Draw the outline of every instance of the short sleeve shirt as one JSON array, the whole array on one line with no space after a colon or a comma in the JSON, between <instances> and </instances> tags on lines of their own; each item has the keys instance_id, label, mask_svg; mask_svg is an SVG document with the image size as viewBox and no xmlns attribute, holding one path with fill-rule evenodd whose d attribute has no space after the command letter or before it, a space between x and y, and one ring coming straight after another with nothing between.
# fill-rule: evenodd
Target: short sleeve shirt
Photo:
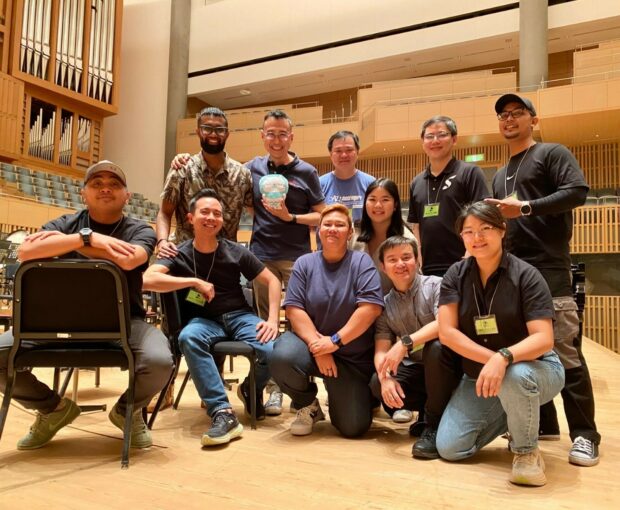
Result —
<instances>
[{"instance_id":1,"label":"short sleeve shirt","mask_svg":"<svg viewBox=\"0 0 620 510\"><path fill-rule=\"evenodd\" d=\"M379 276L371 259L366 253L348 250L344 258L337 263L327 263L320 251L304 255L295 262L287 288L284 306L294 306L305 310L320 333L331 336L338 331L347 323L359 304L368 303L384 306ZM373 363L374 343L373 339L374 327L372 326L357 338L337 350L333 355L357 364L366 371L372 370Z\"/></svg>"},{"instance_id":2,"label":"short sleeve shirt","mask_svg":"<svg viewBox=\"0 0 620 510\"><path fill-rule=\"evenodd\" d=\"M454 229L455 222L464 205L482 200L490 196L482 170L478 167L453 158L439 176L433 176L429 166L422 173L415 177L410 186L410 192L408 222L419 224L420 237L424 272L444 272L465 254L465 249L461 239ZM439 215L425 217L425 205L439 203Z\"/></svg>"},{"instance_id":3,"label":"short sleeve shirt","mask_svg":"<svg viewBox=\"0 0 620 510\"><path fill-rule=\"evenodd\" d=\"M254 218L250 249L260 260L295 260L300 256L311 251L308 225L288 223L278 218L266 210L262 204L262 196L259 186L260 179L265 175L276 173L283 175L289 183L289 189L284 203L291 214L305 214L311 212L313 207L323 202L324 198L320 185L317 170L311 165L296 157L291 163L277 167L270 162L268 156L255 158L246 164L251 172L253 184Z\"/></svg>"},{"instance_id":4,"label":"short sleeve shirt","mask_svg":"<svg viewBox=\"0 0 620 510\"><path fill-rule=\"evenodd\" d=\"M414 333L426 325L434 321L437 316L441 282L441 278L434 276L427 276L417 275L411 287L405 292L400 292L393 288L385 297L385 308L382 314L376 322L375 340L388 339L393 343L399 338L405 335ZM402 360L406 364L411 361L422 362L422 351L418 350L409 358Z\"/></svg>"},{"instance_id":5,"label":"short sleeve shirt","mask_svg":"<svg viewBox=\"0 0 620 510\"><path fill-rule=\"evenodd\" d=\"M264 269L264 265L247 249L237 243L226 239L221 239L214 253L202 253L194 249L193 240L188 240L179 245L177 255L171 259L157 259L155 263L168 268L170 275L181 277L198 277L213 284L215 289L215 296L212 301L201 306L184 300L183 305L191 317L217 318L223 314L235 311L252 311L246 300L240 282L242 273L247 280L252 280ZM181 292L181 299L185 300L189 288L185 292Z\"/></svg>"},{"instance_id":6,"label":"short sleeve shirt","mask_svg":"<svg viewBox=\"0 0 620 510\"><path fill-rule=\"evenodd\" d=\"M504 251L499 267L488 280L486 287L482 287L478 266L473 256L456 263L448 270L443 279L440 292L439 305L458 303L458 329L473 341L494 351L514 345L528 336L527 321L554 318L554 310L550 291L540 272L529 264ZM499 334L476 334L474 317L495 314ZM468 377L477 378L483 364L462 357L463 368Z\"/></svg>"},{"instance_id":7,"label":"short sleeve shirt","mask_svg":"<svg viewBox=\"0 0 620 510\"><path fill-rule=\"evenodd\" d=\"M142 296L142 274L148 266L148 260L152 255L156 241L155 231L144 221L123 216L119 223L109 224L101 224L88 217L88 210L85 209L77 213L62 216L43 225L42 230L49 231L57 231L67 234L76 234L83 228L89 227L95 232L122 240L134 245L142 246L147 254L147 262L129 271L123 271L126 277L130 302L130 313L132 317L145 318ZM59 258L87 258L76 251L65 254Z\"/></svg>"},{"instance_id":8,"label":"short sleeve shirt","mask_svg":"<svg viewBox=\"0 0 620 510\"><path fill-rule=\"evenodd\" d=\"M350 179L339 179L332 171L320 177L320 183L325 199L327 205L336 203L343 204L349 209L353 222L357 224L361 220L364 196L367 188L376 178L360 170L356 170L355 174Z\"/></svg>"},{"instance_id":9,"label":"short sleeve shirt","mask_svg":"<svg viewBox=\"0 0 620 510\"><path fill-rule=\"evenodd\" d=\"M241 215L244 207L252 207L252 182L249 170L240 163L226 156L224 165L215 171L209 169L201 153L197 153L191 157L187 164L179 170L169 169L161 198L175 206L176 231L175 238L177 243L194 237L192 225L187 222L187 215L191 198L199 191L205 188L213 188L221 198L223 206L223 221L222 236L236 242Z\"/></svg>"},{"instance_id":10,"label":"short sleeve shirt","mask_svg":"<svg viewBox=\"0 0 620 510\"><path fill-rule=\"evenodd\" d=\"M534 200L545 197L559 190L575 188L588 188L581 169L573 154L565 147L559 144L537 143L531 147L529 151L523 151L510 159L507 165L499 170L493 180L493 194L495 198L502 199L516 192L518 200ZM505 244L507 250L511 253L535 266L544 274L549 270L561 270L565 272L566 287L559 295L570 295L569 271L571 262L569 248L573 224L572 211L564 211L553 214L525 216L508 220Z\"/></svg>"}]
</instances>

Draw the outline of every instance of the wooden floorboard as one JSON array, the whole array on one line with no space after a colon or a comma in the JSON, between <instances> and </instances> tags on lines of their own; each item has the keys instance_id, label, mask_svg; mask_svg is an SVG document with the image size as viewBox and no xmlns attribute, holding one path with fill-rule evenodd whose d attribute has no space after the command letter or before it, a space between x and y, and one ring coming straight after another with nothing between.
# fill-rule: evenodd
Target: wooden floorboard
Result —
<instances>
[{"instance_id":1,"label":"wooden floorboard","mask_svg":"<svg viewBox=\"0 0 620 510\"><path fill-rule=\"evenodd\" d=\"M257 431L251 431L248 418L243 417L244 435L227 446L202 450L199 439L209 424L193 386L189 384L178 411L163 410L153 430L154 446L145 451L132 450L129 470L120 470L121 434L101 412L82 415L47 446L37 451L17 452L15 442L26 432L34 416L17 405L12 405L0 447L0 509L199 509L280 508L295 509L463 509L610 509L619 507L620 437L620 356L586 339L584 349L590 366L597 405L597 424L603 437L600 465L590 468L572 466L566 461L570 444L560 399L556 399L562 430L561 441L540 443L547 467L548 484L541 488L516 487L508 482L512 459L505 440L498 439L469 461L458 463L413 460L410 455L412 441L408 436L408 425L395 425L382 412L375 418L372 429L363 439L349 440L340 437L327 421L319 423L310 437L292 437L287 430L295 415L289 413L287 397L283 415L260 422ZM112 369L102 371L102 386L94 389L92 374L81 372L79 402L113 404L126 381L125 374ZM248 369L244 359L235 360L235 375L242 378ZM239 415L243 409L234 392L229 395ZM51 380L51 371L41 371L42 380ZM321 383L321 402L326 395Z\"/></svg>"}]
</instances>

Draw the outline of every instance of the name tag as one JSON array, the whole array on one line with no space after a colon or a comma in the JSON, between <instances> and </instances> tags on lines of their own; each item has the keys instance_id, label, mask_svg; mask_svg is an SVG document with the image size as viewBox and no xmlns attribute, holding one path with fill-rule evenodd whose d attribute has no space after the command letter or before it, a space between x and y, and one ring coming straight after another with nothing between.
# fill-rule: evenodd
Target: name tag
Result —
<instances>
[{"instance_id":1,"label":"name tag","mask_svg":"<svg viewBox=\"0 0 620 510\"><path fill-rule=\"evenodd\" d=\"M474 317L474 322L475 328L477 335L481 335L498 334L498 328L495 315L491 313L491 315L482 316L478 316Z\"/></svg>"},{"instance_id":2,"label":"name tag","mask_svg":"<svg viewBox=\"0 0 620 510\"><path fill-rule=\"evenodd\" d=\"M424 218L433 217L435 217L439 215L439 208L440 204L438 203L434 203L432 204L428 204L424 206L424 210L423 215Z\"/></svg>"},{"instance_id":3,"label":"name tag","mask_svg":"<svg viewBox=\"0 0 620 510\"><path fill-rule=\"evenodd\" d=\"M189 302L195 304L199 306L204 306L206 302L206 300L203 295L194 289L190 289L187 294L186 299Z\"/></svg>"},{"instance_id":4,"label":"name tag","mask_svg":"<svg viewBox=\"0 0 620 510\"><path fill-rule=\"evenodd\" d=\"M514 191L511 195L510 194L508 198L513 198L511 199L519 200L517 194L516 190L515 193Z\"/></svg>"}]
</instances>

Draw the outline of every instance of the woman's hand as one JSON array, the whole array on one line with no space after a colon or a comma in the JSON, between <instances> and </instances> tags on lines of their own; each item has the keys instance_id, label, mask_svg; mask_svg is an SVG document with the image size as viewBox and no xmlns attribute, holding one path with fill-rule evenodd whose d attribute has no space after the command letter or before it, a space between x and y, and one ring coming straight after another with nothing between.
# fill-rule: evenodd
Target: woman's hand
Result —
<instances>
[{"instance_id":1,"label":"woman's hand","mask_svg":"<svg viewBox=\"0 0 620 510\"><path fill-rule=\"evenodd\" d=\"M483 367L478 377L476 384L476 394L485 398L497 396L500 390L502 382L506 372L507 362L505 358L500 353L495 353L487 362Z\"/></svg>"},{"instance_id":2,"label":"woman's hand","mask_svg":"<svg viewBox=\"0 0 620 510\"><path fill-rule=\"evenodd\" d=\"M331 354L327 354L323 355L314 357L318 367L321 374L326 377L337 377L337 369L335 361Z\"/></svg>"}]
</instances>

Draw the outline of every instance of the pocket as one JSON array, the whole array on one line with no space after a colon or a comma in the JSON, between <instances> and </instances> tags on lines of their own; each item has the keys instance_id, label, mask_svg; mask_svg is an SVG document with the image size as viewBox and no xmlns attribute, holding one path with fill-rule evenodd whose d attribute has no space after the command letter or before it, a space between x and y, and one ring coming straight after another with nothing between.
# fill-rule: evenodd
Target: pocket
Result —
<instances>
[{"instance_id":1,"label":"pocket","mask_svg":"<svg viewBox=\"0 0 620 510\"><path fill-rule=\"evenodd\" d=\"M554 331L554 336L556 343L559 341L571 341L578 335L579 329L579 320L577 312L578 309L575 300L571 297L568 296L564 297L553 298L553 303L555 312Z\"/></svg>"}]
</instances>

